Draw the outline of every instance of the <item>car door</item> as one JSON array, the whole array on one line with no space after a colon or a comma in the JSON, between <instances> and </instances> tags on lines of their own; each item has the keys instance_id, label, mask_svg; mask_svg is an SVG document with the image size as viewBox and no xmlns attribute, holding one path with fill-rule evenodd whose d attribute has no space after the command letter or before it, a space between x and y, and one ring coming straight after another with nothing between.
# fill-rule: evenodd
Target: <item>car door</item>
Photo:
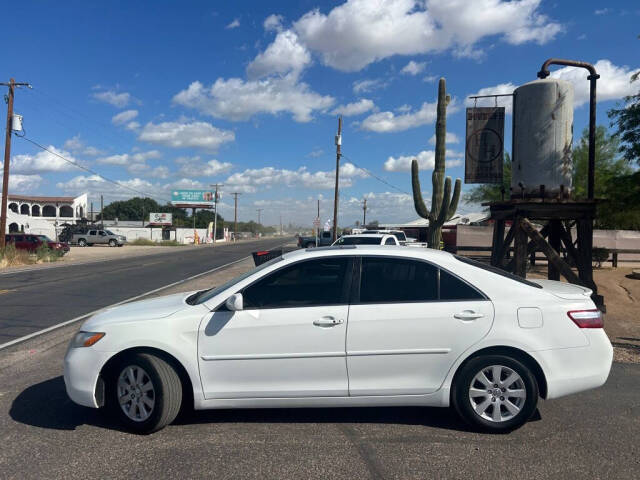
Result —
<instances>
[{"instance_id":1,"label":"car door","mask_svg":"<svg viewBox=\"0 0 640 480\"><path fill-rule=\"evenodd\" d=\"M96 243L103 244L109 243L108 242L108 236L106 232L102 230L98 231L98 234Z\"/></svg>"},{"instance_id":2,"label":"car door","mask_svg":"<svg viewBox=\"0 0 640 480\"><path fill-rule=\"evenodd\" d=\"M438 390L452 364L461 353L488 333L493 320L493 305L482 293L451 273L425 261L399 257L363 256L361 260L359 288L350 307L347 337L347 360L350 396L427 394Z\"/></svg>"},{"instance_id":3,"label":"car door","mask_svg":"<svg viewBox=\"0 0 640 480\"><path fill-rule=\"evenodd\" d=\"M90 230L87 235L87 243L89 244L93 244L97 242L98 240L97 231L95 230Z\"/></svg>"},{"instance_id":4,"label":"car door","mask_svg":"<svg viewBox=\"0 0 640 480\"><path fill-rule=\"evenodd\" d=\"M292 263L272 272L241 290L244 306L243 310L231 312L223 305L215 310L204 322L199 334L198 351L201 379L206 398L244 398L348 396L348 385L345 356L345 341L348 310L348 291L351 283L352 259L345 256L329 256Z\"/></svg>"}]
</instances>

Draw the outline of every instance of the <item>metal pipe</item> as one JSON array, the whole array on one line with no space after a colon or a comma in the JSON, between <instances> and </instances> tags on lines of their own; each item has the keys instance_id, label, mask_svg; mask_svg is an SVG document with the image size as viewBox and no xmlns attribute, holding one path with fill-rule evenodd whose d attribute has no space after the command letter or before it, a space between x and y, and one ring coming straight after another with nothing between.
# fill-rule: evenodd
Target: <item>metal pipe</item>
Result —
<instances>
[{"instance_id":1,"label":"metal pipe","mask_svg":"<svg viewBox=\"0 0 640 480\"><path fill-rule=\"evenodd\" d=\"M590 106L589 129L588 173L588 178L587 195L589 200L594 200L595 160L595 141L596 119L596 83L598 78L600 78L592 64L585 62L570 60L551 58L545 61L537 75L541 79L547 78L550 74L548 67L553 64L558 65L571 66L588 69L590 75L587 77L590 82Z\"/></svg>"}]
</instances>

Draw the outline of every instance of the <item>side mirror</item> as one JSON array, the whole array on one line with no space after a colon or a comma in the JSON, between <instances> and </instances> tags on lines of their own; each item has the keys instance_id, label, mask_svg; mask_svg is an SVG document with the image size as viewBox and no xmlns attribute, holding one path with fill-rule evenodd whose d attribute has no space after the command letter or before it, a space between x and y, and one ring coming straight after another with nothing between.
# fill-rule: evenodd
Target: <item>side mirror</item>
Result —
<instances>
[{"instance_id":1,"label":"side mirror","mask_svg":"<svg viewBox=\"0 0 640 480\"><path fill-rule=\"evenodd\" d=\"M227 308L231 311L239 311L243 310L243 297L241 293L236 293L231 296L226 300L225 304Z\"/></svg>"}]
</instances>

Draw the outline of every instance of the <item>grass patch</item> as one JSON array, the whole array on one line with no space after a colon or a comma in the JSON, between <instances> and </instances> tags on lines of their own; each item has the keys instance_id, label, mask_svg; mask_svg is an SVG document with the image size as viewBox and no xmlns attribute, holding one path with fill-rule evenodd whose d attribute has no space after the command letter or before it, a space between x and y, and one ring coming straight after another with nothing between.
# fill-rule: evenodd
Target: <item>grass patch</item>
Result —
<instances>
[{"instance_id":1,"label":"grass patch","mask_svg":"<svg viewBox=\"0 0 640 480\"><path fill-rule=\"evenodd\" d=\"M158 242L145 238L138 238L133 241L129 243L129 245L140 246L182 246L184 245L174 240L166 240Z\"/></svg>"},{"instance_id":2,"label":"grass patch","mask_svg":"<svg viewBox=\"0 0 640 480\"><path fill-rule=\"evenodd\" d=\"M8 243L4 249L0 249L0 268L15 266L32 265L30 264L49 262L54 262L62 258L63 253L59 251L50 249L45 245L41 245L36 251L35 253L30 253L28 250L16 249L14 243Z\"/></svg>"}]
</instances>

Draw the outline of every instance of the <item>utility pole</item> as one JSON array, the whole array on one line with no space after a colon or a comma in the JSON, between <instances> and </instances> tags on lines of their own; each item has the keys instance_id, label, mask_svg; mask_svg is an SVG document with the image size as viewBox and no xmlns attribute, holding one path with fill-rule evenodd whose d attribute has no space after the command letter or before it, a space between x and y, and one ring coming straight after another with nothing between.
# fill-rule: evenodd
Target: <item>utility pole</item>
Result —
<instances>
[{"instance_id":1,"label":"utility pole","mask_svg":"<svg viewBox=\"0 0 640 480\"><path fill-rule=\"evenodd\" d=\"M320 199L318 199L317 202L317 221L315 225L314 223L315 237L315 246L318 247L319 238L320 218Z\"/></svg>"},{"instance_id":2,"label":"utility pole","mask_svg":"<svg viewBox=\"0 0 640 480\"><path fill-rule=\"evenodd\" d=\"M334 243L337 239L338 217L339 188L339 171L341 152L341 144L342 116L339 116L338 121L338 132L335 137L336 151L336 165L335 182L334 205L333 230L332 237Z\"/></svg>"},{"instance_id":3,"label":"utility pole","mask_svg":"<svg viewBox=\"0 0 640 480\"><path fill-rule=\"evenodd\" d=\"M257 209L258 217L258 225L261 225L261 212L265 209Z\"/></svg>"},{"instance_id":4,"label":"utility pole","mask_svg":"<svg viewBox=\"0 0 640 480\"><path fill-rule=\"evenodd\" d=\"M103 196L101 193L100 200L101 223L101 230L104 230L104 226L103 209Z\"/></svg>"},{"instance_id":5,"label":"utility pole","mask_svg":"<svg viewBox=\"0 0 640 480\"><path fill-rule=\"evenodd\" d=\"M283 233L282 226L282 217L281 213L279 217L280 221L280 235L281 237Z\"/></svg>"},{"instance_id":6,"label":"utility pole","mask_svg":"<svg viewBox=\"0 0 640 480\"><path fill-rule=\"evenodd\" d=\"M213 246L215 247L217 228L217 218L218 214L217 213L218 193L218 189L224 185L220 184L216 183L209 186L214 187L215 187L214 200L214 220L213 241Z\"/></svg>"},{"instance_id":7,"label":"utility pole","mask_svg":"<svg viewBox=\"0 0 640 480\"><path fill-rule=\"evenodd\" d=\"M232 195L234 195L234 242L238 241L237 240L237 218L238 198L239 192L233 192Z\"/></svg>"},{"instance_id":8,"label":"utility pole","mask_svg":"<svg viewBox=\"0 0 640 480\"><path fill-rule=\"evenodd\" d=\"M363 211L363 227L366 228L366 218L367 204L367 200L368 199L364 198Z\"/></svg>"},{"instance_id":9,"label":"utility pole","mask_svg":"<svg viewBox=\"0 0 640 480\"><path fill-rule=\"evenodd\" d=\"M8 107L7 112L6 135L5 140L4 167L2 189L2 196L0 216L0 248L4 250L5 244L5 240L7 217L8 191L9 185L10 159L11 141L11 137L13 129L13 116L14 94L15 87L24 86L31 88L31 85L27 83L16 83L12 77L8 83L0 83L0 85L8 87L9 92L6 98Z\"/></svg>"}]
</instances>

